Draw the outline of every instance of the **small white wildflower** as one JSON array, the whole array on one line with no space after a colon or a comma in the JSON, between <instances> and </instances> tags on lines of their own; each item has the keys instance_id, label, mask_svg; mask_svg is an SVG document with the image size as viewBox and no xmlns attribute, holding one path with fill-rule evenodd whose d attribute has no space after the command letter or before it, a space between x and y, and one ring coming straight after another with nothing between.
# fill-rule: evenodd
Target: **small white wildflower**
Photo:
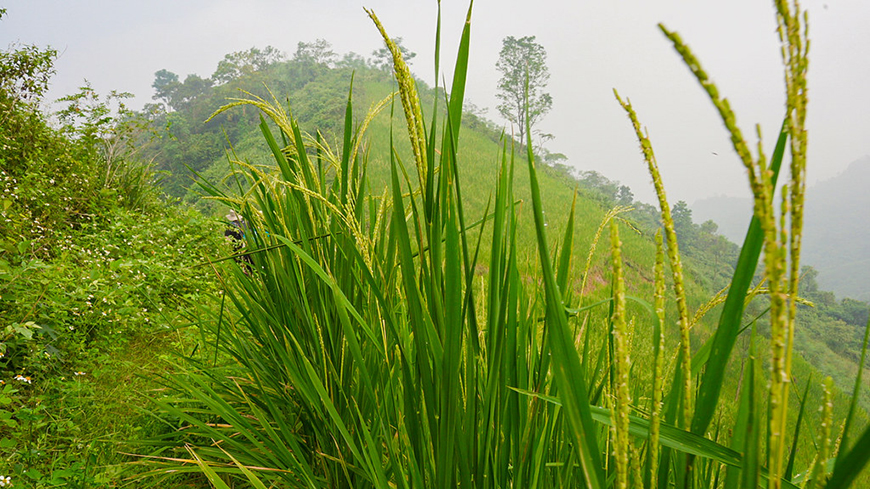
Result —
<instances>
[{"instance_id":1,"label":"small white wildflower","mask_svg":"<svg viewBox=\"0 0 870 489\"><path fill-rule=\"evenodd\" d=\"M10 476L0 476L0 487L12 487L12 481Z\"/></svg>"},{"instance_id":2,"label":"small white wildflower","mask_svg":"<svg viewBox=\"0 0 870 489\"><path fill-rule=\"evenodd\" d=\"M15 380L29 384L33 383L32 382L32 380L28 377L20 375L16 375L14 378Z\"/></svg>"},{"instance_id":3,"label":"small white wildflower","mask_svg":"<svg viewBox=\"0 0 870 489\"><path fill-rule=\"evenodd\" d=\"M85 376L86 374L86 372L81 371L77 371L73 373L75 374L73 375L78 376Z\"/></svg>"}]
</instances>

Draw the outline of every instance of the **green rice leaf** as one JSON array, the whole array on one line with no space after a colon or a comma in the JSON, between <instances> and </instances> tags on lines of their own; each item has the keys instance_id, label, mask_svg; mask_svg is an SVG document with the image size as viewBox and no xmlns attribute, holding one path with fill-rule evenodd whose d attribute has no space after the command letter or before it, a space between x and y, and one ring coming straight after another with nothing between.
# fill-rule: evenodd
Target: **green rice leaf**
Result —
<instances>
[{"instance_id":1,"label":"green rice leaf","mask_svg":"<svg viewBox=\"0 0 870 489\"><path fill-rule=\"evenodd\" d=\"M563 301L550 260L543 216L542 202L532 148L531 131L527 126L527 139L528 163L534 217L541 270L546 296L548 341L553 353L553 370L557 385L565 403L563 411L568 420L574 440L574 444L587 485L594 489L602 489L607 486L602 467L597 439L592 422L589 399L585 382L586 377L574 344L568 324Z\"/></svg>"},{"instance_id":2,"label":"green rice leaf","mask_svg":"<svg viewBox=\"0 0 870 489\"><path fill-rule=\"evenodd\" d=\"M870 335L870 320L868 320L863 341L863 346L854 389L842 437L841 447L837 455L833 473L826 487L827 489L845 487L849 487L851 483L861 472L870 459L870 427L866 428L859 440L849 450L848 439L848 434L850 430L860 390L862 374L864 368Z\"/></svg>"},{"instance_id":3,"label":"green rice leaf","mask_svg":"<svg viewBox=\"0 0 870 489\"><path fill-rule=\"evenodd\" d=\"M810 386L812 379L812 375L810 375L807 381L803 394L799 399L800 406L795 426L795 432L792 439L792 444L787 465L784 474L784 478L788 480L792 480L795 459L799 444L802 422L805 411Z\"/></svg>"},{"instance_id":4,"label":"green rice leaf","mask_svg":"<svg viewBox=\"0 0 870 489\"><path fill-rule=\"evenodd\" d=\"M740 330L745 298L755 272L763 245L764 236L759 219L753 216L741 250L726 300L712 342L708 361L697 391L697 402L692 422L692 432L700 434L705 433L714 415L725 376L726 367ZM787 141L786 120L783 124L770 165L772 182L775 187Z\"/></svg>"}]
</instances>

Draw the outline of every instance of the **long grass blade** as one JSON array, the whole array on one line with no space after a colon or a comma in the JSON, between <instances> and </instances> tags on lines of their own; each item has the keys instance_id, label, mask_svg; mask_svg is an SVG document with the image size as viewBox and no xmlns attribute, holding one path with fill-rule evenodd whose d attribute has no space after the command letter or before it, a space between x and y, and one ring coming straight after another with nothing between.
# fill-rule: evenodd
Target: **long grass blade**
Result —
<instances>
[{"instance_id":1,"label":"long grass blade","mask_svg":"<svg viewBox=\"0 0 870 489\"><path fill-rule=\"evenodd\" d=\"M794 473L794 465L799 445L802 422L806 408L810 386L812 381L812 376L810 376L807 381L802 397L800 397L799 402L800 406L795 424L795 431L792 440L792 446L789 455L789 457L783 477L788 480L792 480Z\"/></svg>"},{"instance_id":2,"label":"long grass blade","mask_svg":"<svg viewBox=\"0 0 870 489\"><path fill-rule=\"evenodd\" d=\"M862 351L858 367L855 385L850 403L849 411L844 425L840 450L836 458L835 467L827 488L846 487L860 474L864 467L870 459L870 426L865 430L856 445L850 449L848 443L851 426L859 397L862 375L864 368L870 335L870 318L865 329Z\"/></svg>"},{"instance_id":3,"label":"long grass blade","mask_svg":"<svg viewBox=\"0 0 870 489\"><path fill-rule=\"evenodd\" d=\"M743 458L739 452L724 446L688 431L683 430L669 423L661 423L661 441L662 445L680 452L709 459L732 467L741 468L743 464ZM644 439L648 437L650 427L649 420L635 415L630 415L630 433L634 438ZM604 407L590 406L590 415L593 421L608 427L612 426L613 421L610 409ZM557 406L564 406L564 400L562 399L522 389L511 388L515 391L527 396L539 398ZM762 477L760 482L762 486L766 486L767 471L762 468L760 472ZM798 488L794 484L788 481L782 480L783 487L792 488Z\"/></svg>"},{"instance_id":4,"label":"long grass blade","mask_svg":"<svg viewBox=\"0 0 870 489\"><path fill-rule=\"evenodd\" d=\"M762 456L761 449L761 437L762 419L759 413L756 379L758 369L755 354L755 330L754 327L750 345L749 359L746 363L746 391L745 396L741 394L740 409L743 419L738 418L738 424L735 428L739 434L734 441L738 443L742 442L742 452L745 463L740 474L740 487L749 488L758 486Z\"/></svg>"},{"instance_id":5,"label":"long grass blade","mask_svg":"<svg viewBox=\"0 0 870 489\"><path fill-rule=\"evenodd\" d=\"M759 219L753 216L741 250L726 300L711 344L711 348L704 372L699 384L697 405L692 424L692 431L700 434L706 431L713 417L725 377L725 370L741 327L745 298L755 272L763 245L764 236ZM787 140L786 122L784 122L771 161L771 182L775 187L781 165Z\"/></svg>"},{"instance_id":6,"label":"long grass blade","mask_svg":"<svg viewBox=\"0 0 870 489\"><path fill-rule=\"evenodd\" d=\"M587 388L584 381L585 375L569 329L561 293L556 283L556 279L548 253L548 244L545 232L542 203L536 169L530 132L527 127L528 140L526 141L529 173L536 233L542 277L546 294L547 322L549 330L548 340L553 352L553 368L556 381L564 403L564 412L569 422L574 439L574 443L587 485L594 489L603 489L606 485L601 463L597 438L593 427Z\"/></svg>"}]
</instances>

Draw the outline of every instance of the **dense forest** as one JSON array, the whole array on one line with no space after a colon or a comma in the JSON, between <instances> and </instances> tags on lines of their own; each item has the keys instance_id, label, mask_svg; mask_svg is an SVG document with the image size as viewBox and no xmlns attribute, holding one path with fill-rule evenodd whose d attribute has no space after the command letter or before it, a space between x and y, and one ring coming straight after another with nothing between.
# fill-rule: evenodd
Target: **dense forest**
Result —
<instances>
[{"instance_id":1,"label":"dense forest","mask_svg":"<svg viewBox=\"0 0 870 489\"><path fill-rule=\"evenodd\" d=\"M695 223L686 202L649 204L635 201L630 189L595 172L578 172L533 140L515 141L463 100L463 86L429 87L406 69L414 55L384 33L386 47L368 59L353 53L338 56L326 41L302 42L290 58L270 46L227 54L209 77L155 72L154 103L137 112L126 105L129 93L97 94L89 85L64 98L57 114L42 113L39 103L50 82L55 51L19 46L0 53L0 318L0 487L374 487L800 487L857 487L866 482L868 389L860 384L870 305L821 290L815 269L800 269L800 289L788 292L770 248L760 248L780 238L759 222L740 247L719 234L715 222ZM776 362L789 314L779 295L795 306L787 369ZM241 244L226 238L227 216L243 216ZM455 73L464 73L469 39L466 29ZM799 22L797 13L783 12L783 22ZM777 379L794 385L777 392ZM656 181L654 158L646 157Z\"/></svg>"}]
</instances>

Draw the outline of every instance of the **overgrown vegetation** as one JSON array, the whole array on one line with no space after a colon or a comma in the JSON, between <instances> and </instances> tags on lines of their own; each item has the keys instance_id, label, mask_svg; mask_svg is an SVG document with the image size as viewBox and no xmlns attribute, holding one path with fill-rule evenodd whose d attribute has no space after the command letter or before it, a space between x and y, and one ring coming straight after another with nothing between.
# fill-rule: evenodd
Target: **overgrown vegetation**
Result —
<instances>
[{"instance_id":1,"label":"overgrown vegetation","mask_svg":"<svg viewBox=\"0 0 870 489\"><path fill-rule=\"evenodd\" d=\"M89 86L64 100L68 105L59 115L61 127L51 125L38 106L52 72L54 51L30 46L14 46L0 54L0 284L0 483L5 487L114 487L124 476L131 441L157 434L166 429L141 411L147 402L140 394L156 386L149 378L166 369L170 348L187 348L193 344L178 328L189 321L182 316L190 302L202 303L215 295L210 271L191 266L209 256L224 253L218 228L194 211L161 202L155 178L147 163L140 163L133 141L140 137L146 125L122 104L124 94L113 94L103 100Z\"/></svg>"}]
</instances>

